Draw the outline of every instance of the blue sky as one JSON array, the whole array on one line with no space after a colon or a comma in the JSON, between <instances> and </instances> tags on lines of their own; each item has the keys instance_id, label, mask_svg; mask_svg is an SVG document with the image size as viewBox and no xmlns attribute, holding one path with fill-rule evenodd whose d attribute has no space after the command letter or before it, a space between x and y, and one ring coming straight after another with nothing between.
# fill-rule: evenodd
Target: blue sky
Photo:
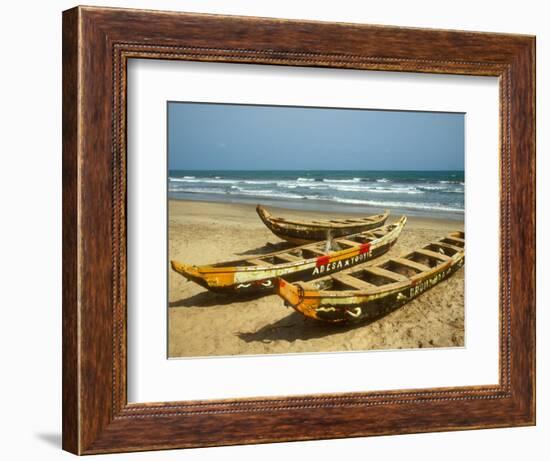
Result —
<instances>
[{"instance_id":1,"label":"blue sky","mask_svg":"<svg viewBox=\"0 0 550 461\"><path fill-rule=\"evenodd\" d=\"M464 114L342 109L168 102L168 162L170 170L394 170L464 170Z\"/></svg>"}]
</instances>

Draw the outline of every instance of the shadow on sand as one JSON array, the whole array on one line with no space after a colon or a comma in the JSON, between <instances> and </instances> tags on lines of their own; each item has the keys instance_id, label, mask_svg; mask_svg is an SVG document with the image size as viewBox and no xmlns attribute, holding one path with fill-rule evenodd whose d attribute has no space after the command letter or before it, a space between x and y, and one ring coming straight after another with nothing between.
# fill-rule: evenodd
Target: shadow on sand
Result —
<instances>
[{"instance_id":1,"label":"shadow on sand","mask_svg":"<svg viewBox=\"0 0 550 461\"><path fill-rule=\"evenodd\" d=\"M256 331L252 332L241 332L236 334L240 339L248 343L255 342L269 343L273 341L281 340L289 342L319 338L348 331L368 325L382 317L370 319L362 322L342 324L334 324L322 322L307 318L297 312L293 312L284 318L262 327Z\"/></svg>"},{"instance_id":2,"label":"shadow on sand","mask_svg":"<svg viewBox=\"0 0 550 461\"><path fill-rule=\"evenodd\" d=\"M236 295L224 293L217 293L209 291L205 291L189 297L175 301L169 302L169 307L211 307L249 301L260 298L273 293L267 292L253 293L246 295L242 294Z\"/></svg>"},{"instance_id":3,"label":"shadow on sand","mask_svg":"<svg viewBox=\"0 0 550 461\"><path fill-rule=\"evenodd\" d=\"M281 242L275 243L267 242L264 246L245 251L237 254L240 256L253 255L261 255L286 250L297 246L293 244L288 242Z\"/></svg>"}]
</instances>

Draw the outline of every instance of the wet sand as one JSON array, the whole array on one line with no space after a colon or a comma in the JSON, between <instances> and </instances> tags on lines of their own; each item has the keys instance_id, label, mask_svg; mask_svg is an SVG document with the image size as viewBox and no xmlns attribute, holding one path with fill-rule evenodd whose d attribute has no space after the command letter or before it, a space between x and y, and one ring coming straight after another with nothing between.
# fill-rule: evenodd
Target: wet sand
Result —
<instances>
[{"instance_id":1,"label":"wet sand","mask_svg":"<svg viewBox=\"0 0 550 461\"><path fill-rule=\"evenodd\" d=\"M349 326L326 324L307 319L284 304L276 294L248 300L212 293L169 269L168 345L169 357L189 357L223 355L285 354L307 352L356 351L379 349L400 349L442 347L462 347L464 343L464 267L449 279L440 283L414 300L378 320ZM286 249L289 245L271 233L258 218L253 205L169 200L169 259L197 265L208 264ZM407 224L395 246L386 255L397 256L456 230L464 230L463 222L440 219L409 217ZM268 209L283 216L306 216L316 218L339 217L339 213L327 213L286 210ZM401 216L392 213L387 223L397 220Z\"/></svg>"}]
</instances>

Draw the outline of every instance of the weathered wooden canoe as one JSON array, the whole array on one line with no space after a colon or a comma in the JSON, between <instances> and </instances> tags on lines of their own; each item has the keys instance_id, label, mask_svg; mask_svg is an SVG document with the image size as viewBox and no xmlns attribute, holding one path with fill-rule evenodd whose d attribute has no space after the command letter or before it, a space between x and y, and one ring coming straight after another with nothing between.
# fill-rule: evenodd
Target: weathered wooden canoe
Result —
<instances>
[{"instance_id":1,"label":"weathered wooden canoe","mask_svg":"<svg viewBox=\"0 0 550 461\"><path fill-rule=\"evenodd\" d=\"M378 317L401 306L450 276L464 264L464 232L454 232L443 238L414 251L409 252L399 257L391 258L369 264L362 264L358 267L323 277L311 282L290 283L282 277L276 282L278 294L284 299L286 304L308 317L329 322L353 322Z\"/></svg>"},{"instance_id":2,"label":"weathered wooden canoe","mask_svg":"<svg viewBox=\"0 0 550 461\"><path fill-rule=\"evenodd\" d=\"M278 237L287 241L300 245L362 232L382 226L388 218L389 212L387 211L379 215L364 217L324 220L313 220L305 221L275 217L260 205L257 205L256 210L259 216L266 226Z\"/></svg>"},{"instance_id":3,"label":"weathered wooden canoe","mask_svg":"<svg viewBox=\"0 0 550 461\"><path fill-rule=\"evenodd\" d=\"M230 292L243 294L269 290L273 292L277 277L284 276L288 281L301 280L311 280L367 261L388 251L396 241L407 221L404 215L400 220L393 224L376 229L332 240L331 249L327 251L328 242L318 242L269 254L250 257L246 259L203 266L194 266L171 261L172 269L187 278L212 291Z\"/></svg>"}]
</instances>

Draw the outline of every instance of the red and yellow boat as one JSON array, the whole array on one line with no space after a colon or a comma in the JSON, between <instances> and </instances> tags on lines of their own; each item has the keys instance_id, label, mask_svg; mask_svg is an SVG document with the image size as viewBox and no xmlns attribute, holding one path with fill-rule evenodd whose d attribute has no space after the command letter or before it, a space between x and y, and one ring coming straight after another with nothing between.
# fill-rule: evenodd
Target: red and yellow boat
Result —
<instances>
[{"instance_id":1,"label":"red and yellow boat","mask_svg":"<svg viewBox=\"0 0 550 461\"><path fill-rule=\"evenodd\" d=\"M358 266L335 274L331 274L310 282L301 281L293 283L283 277L277 282L277 293L284 299L285 303L307 317L328 322L355 322L379 317L403 305L449 277L464 265L464 232L453 232L445 237L401 256Z\"/></svg>"},{"instance_id":2,"label":"red and yellow boat","mask_svg":"<svg viewBox=\"0 0 550 461\"><path fill-rule=\"evenodd\" d=\"M395 244L406 222L404 215L399 221L370 231L366 231L324 242L318 242L264 255L253 256L244 259L208 265L198 266L171 261L172 269L192 281L212 291L239 293L248 293L274 290L276 278L283 277L289 281L301 280L307 281L357 265L384 254Z\"/></svg>"}]
</instances>

